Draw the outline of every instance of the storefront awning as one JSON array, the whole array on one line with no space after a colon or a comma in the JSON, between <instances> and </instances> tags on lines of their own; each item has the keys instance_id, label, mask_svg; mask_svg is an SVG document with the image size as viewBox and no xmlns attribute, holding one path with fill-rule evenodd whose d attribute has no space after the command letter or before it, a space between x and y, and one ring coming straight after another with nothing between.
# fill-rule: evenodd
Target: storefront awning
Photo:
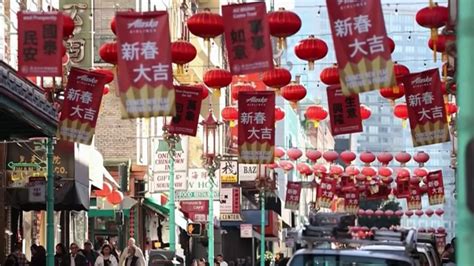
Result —
<instances>
[{"instance_id":1,"label":"storefront awning","mask_svg":"<svg viewBox=\"0 0 474 266\"><path fill-rule=\"evenodd\" d=\"M165 206L161 205L159 201L153 198L145 198L143 204L154 211L163 215L169 216L169 214L170 210ZM175 209L175 221L177 225L181 228L186 230L188 222L188 221L184 216L182 212L177 209Z\"/></svg>"}]
</instances>

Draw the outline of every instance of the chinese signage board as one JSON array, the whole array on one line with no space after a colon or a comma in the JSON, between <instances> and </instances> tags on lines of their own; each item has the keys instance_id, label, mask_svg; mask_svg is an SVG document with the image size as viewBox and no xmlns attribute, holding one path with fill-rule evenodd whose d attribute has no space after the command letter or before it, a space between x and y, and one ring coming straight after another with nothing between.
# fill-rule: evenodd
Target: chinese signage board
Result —
<instances>
[{"instance_id":1,"label":"chinese signage board","mask_svg":"<svg viewBox=\"0 0 474 266\"><path fill-rule=\"evenodd\" d=\"M409 190L409 196L407 199L407 206L408 210L418 210L422 208L421 193L420 187L418 186L410 185Z\"/></svg>"},{"instance_id":2,"label":"chinese signage board","mask_svg":"<svg viewBox=\"0 0 474 266\"><path fill-rule=\"evenodd\" d=\"M232 221L233 220L242 220L240 215L241 195L241 188L235 187L230 188L220 188L220 220Z\"/></svg>"},{"instance_id":3,"label":"chinese signage board","mask_svg":"<svg viewBox=\"0 0 474 266\"><path fill-rule=\"evenodd\" d=\"M251 224L240 224L240 237L243 238L252 238L253 236L253 225Z\"/></svg>"},{"instance_id":4,"label":"chinese signage board","mask_svg":"<svg viewBox=\"0 0 474 266\"><path fill-rule=\"evenodd\" d=\"M175 97L176 113L171 122L169 126L169 131L170 133L186 135L192 136L196 136L197 129L199 116L200 114L202 99L201 95L202 91L195 86L175 86Z\"/></svg>"},{"instance_id":5,"label":"chinese signage board","mask_svg":"<svg viewBox=\"0 0 474 266\"><path fill-rule=\"evenodd\" d=\"M286 209L295 210L299 210L300 202L300 197L302 186L300 182L298 182L288 181L285 202L285 207Z\"/></svg>"},{"instance_id":6,"label":"chinese signage board","mask_svg":"<svg viewBox=\"0 0 474 266\"><path fill-rule=\"evenodd\" d=\"M103 94L102 89L106 83L106 79L105 75L95 72L91 72L77 68L72 67L69 73L65 94L63 106L61 113L57 134L60 139L90 145L94 134L97 119Z\"/></svg>"},{"instance_id":7,"label":"chinese signage board","mask_svg":"<svg viewBox=\"0 0 474 266\"><path fill-rule=\"evenodd\" d=\"M42 203L40 202L45 202L46 196L46 180L44 176L42 177L31 177L29 178L28 189L28 198L29 202L37 202Z\"/></svg>"},{"instance_id":8,"label":"chinese signage board","mask_svg":"<svg viewBox=\"0 0 474 266\"><path fill-rule=\"evenodd\" d=\"M272 91L260 91L256 92L243 92L239 93L238 107L239 113L239 132L238 136L239 152L239 163L256 164L266 164L273 163L274 159L275 125L274 109L275 107L275 93Z\"/></svg>"},{"instance_id":9,"label":"chinese signage board","mask_svg":"<svg viewBox=\"0 0 474 266\"><path fill-rule=\"evenodd\" d=\"M62 76L62 54L63 40L62 36L63 28L63 20L61 12L38 12L20 11L18 14L18 55L19 73L24 76Z\"/></svg>"},{"instance_id":10,"label":"chinese signage board","mask_svg":"<svg viewBox=\"0 0 474 266\"><path fill-rule=\"evenodd\" d=\"M436 171L430 172L427 176L428 188L428 192L429 204L432 205L442 204L445 203L445 199L444 186L443 181L442 170L438 170Z\"/></svg>"},{"instance_id":11,"label":"chinese signage board","mask_svg":"<svg viewBox=\"0 0 474 266\"><path fill-rule=\"evenodd\" d=\"M354 190L349 190L344 192L344 210L349 213L356 214L359 208L359 191L356 189L352 189Z\"/></svg>"},{"instance_id":12,"label":"chinese signage board","mask_svg":"<svg viewBox=\"0 0 474 266\"><path fill-rule=\"evenodd\" d=\"M222 13L224 20L224 35L230 68L232 75L238 75L251 73L262 72L273 68L273 59L272 48L270 38L270 32L266 10L265 2L259 2L257 3L251 3L226 5L222 7Z\"/></svg>"},{"instance_id":13,"label":"chinese signage board","mask_svg":"<svg viewBox=\"0 0 474 266\"><path fill-rule=\"evenodd\" d=\"M152 163L151 170L152 174L150 182L150 192L152 193L169 191L170 179L170 160L167 143L164 140L156 138L152 138ZM176 151L174 158L174 184L175 190L186 190L187 186L187 169L188 159L186 151L188 150L188 138L181 138L181 145L182 149Z\"/></svg>"},{"instance_id":14,"label":"chinese signage board","mask_svg":"<svg viewBox=\"0 0 474 266\"><path fill-rule=\"evenodd\" d=\"M342 90L340 86L330 86L327 90L328 101L328 105L330 117L331 131L333 136L344 134L354 133L363 131L360 109L359 95L357 94L346 96L342 93Z\"/></svg>"},{"instance_id":15,"label":"chinese signage board","mask_svg":"<svg viewBox=\"0 0 474 266\"><path fill-rule=\"evenodd\" d=\"M184 191L175 191L175 201L190 200L209 200L210 194L210 180L205 169L189 169L188 174L186 179L187 183L187 189ZM213 179L213 193L215 201L219 200L220 195L219 192L219 185L220 183L219 178L218 171L216 171L216 175Z\"/></svg>"},{"instance_id":16,"label":"chinese signage board","mask_svg":"<svg viewBox=\"0 0 474 266\"><path fill-rule=\"evenodd\" d=\"M336 191L336 179L331 178L327 176L323 176L322 178L321 176L321 182L317 189L317 206L318 206L322 208L330 208L333 199Z\"/></svg>"},{"instance_id":17,"label":"chinese signage board","mask_svg":"<svg viewBox=\"0 0 474 266\"><path fill-rule=\"evenodd\" d=\"M392 87L396 85L391 56L380 0L340 1L326 0L331 30L335 48L341 83L343 94L347 95L379 89L385 87Z\"/></svg>"},{"instance_id":18,"label":"chinese signage board","mask_svg":"<svg viewBox=\"0 0 474 266\"><path fill-rule=\"evenodd\" d=\"M238 164L237 160L234 160L230 158L221 161L220 169L220 173L221 183L224 184L237 184L239 180L238 175Z\"/></svg>"},{"instance_id":19,"label":"chinese signage board","mask_svg":"<svg viewBox=\"0 0 474 266\"><path fill-rule=\"evenodd\" d=\"M119 93L121 101L122 118L144 118L160 116L174 116L176 111L175 108L175 92L173 86L173 82L170 47L170 38L168 16L166 11L139 12L127 11L116 13L118 56L118 68L119 72L118 79Z\"/></svg>"},{"instance_id":20,"label":"chinese signage board","mask_svg":"<svg viewBox=\"0 0 474 266\"><path fill-rule=\"evenodd\" d=\"M405 88L405 94L411 131L413 143L414 147L439 143L450 141L449 127L448 126L445 105L442 93L440 88L441 84L438 68L422 72L410 74L403 77L403 81Z\"/></svg>"}]
</instances>

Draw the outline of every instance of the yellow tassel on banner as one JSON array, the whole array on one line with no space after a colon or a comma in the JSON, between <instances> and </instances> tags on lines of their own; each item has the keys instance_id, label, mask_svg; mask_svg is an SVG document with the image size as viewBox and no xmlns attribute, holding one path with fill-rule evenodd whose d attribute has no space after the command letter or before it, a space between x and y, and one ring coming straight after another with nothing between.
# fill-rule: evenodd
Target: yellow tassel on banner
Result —
<instances>
[{"instance_id":1,"label":"yellow tassel on banner","mask_svg":"<svg viewBox=\"0 0 474 266\"><path fill-rule=\"evenodd\" d=\"M177 74L183 74L184 72L184 65L180 64L178 64L177 67Z\"/></svg>"},{"instance_id":2,"label":"yellow tassel on banner","mask_svg":"<svg viewBox=\"0 0 474 266\"><path fill-rule=\"evenodd\" d=\"M431 28L431 38L433 42L433 54L434 62L438 61L437 60L437 46L436 44L438 36L438 29L436 28Z\"/></svg>"},{"instance_id":3,"label":"yellow tassel on banner","mask_svg":"<svg viewBox=\"0 0 474 266\"><path fill-rule=\"evenodd\" d=\"M319 125L319 121L317 120L310 120L313 122L313 126L314 128L318 128Z\"/></svg>"},{"instance_id":4,"label":"yellow tassel on banner","mask_svg":"<svg viewBox=\"0 0 474 266\"><path fill-rule=\"evenodd\" d=\"M232 128L235 127L236 123L235 120L230 120L229 126Z\"/></svg>"},{"instance_id":5,"label":"yellow tassel on banner","mask_svg":"<svg viewBox=\"0 0 474 266\"><path fill-rule=\"evenodd\" d=\"M218 98L221 96L221 92L220 88L215 89L213 90L213 94Z\"/></svg>"}]
</instances>

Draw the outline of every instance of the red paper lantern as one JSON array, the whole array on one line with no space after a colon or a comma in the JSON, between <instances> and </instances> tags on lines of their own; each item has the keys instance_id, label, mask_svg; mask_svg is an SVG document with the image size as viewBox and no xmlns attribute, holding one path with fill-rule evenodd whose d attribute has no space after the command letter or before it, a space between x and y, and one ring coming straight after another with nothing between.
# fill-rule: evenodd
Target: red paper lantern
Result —
<instances>
[{"instance_id":1,"label":"red paper lantern","mask_svg":"<svg viewBox=\"0 0 474 266\"><path fill-rule=\"evenodd\" d=\"M314 37L314 35L310 35L309 38L300 41L295 47L295 53L298 58L308 61L308 70L314 70L314 61L319 60L323 58L327 55L328 51L328 47L326 43L322 40Z\"/></svg>"},{"instance_id":2,"label":"red paper lantern","mask_svg":"<svg viewBox=\"0 0 474 266\"><path fill-rule=\"evenodd\" d=\"M377 159L381 164L385 166L389 164L393 159L393 155L391 153L385 152L383 152L377 155Z\"/></svg>"},{"instance_id":3,"label":"red paper lantern","mask_svg":"<svg viewBox=\"0 0 474 266\"><path fill-rule=\"evenodd\" d=\"M281 147L278 147L274 148L274 155L275 157L280 159L285 156L285 152L286 153L284 149Z\"/></svg>"},{"instance_id":4,"label":"red paper lantern","mask_svg":"<svg viewBox=\"0 0 474 266\"><path fill-rule=\"evenodd\" d=\"M303 85L295 83L293 83L283 87L281 90L281 94L283 98L289 101L291 106L295 109L297 108L297 102L305 98L307 92L305 87Z\"/></svg>"},{"instance_id":5,"label":"red paper lantern","mask_svg":"<svg viewBox=\"0 0 474 266\"><path fill-rule=\"evenodd\" d=\"M456 36L454 35L446 35L442 34L437 36L436 41L433 40L433 38L430 38L428 42L428 44L429 48L435 52L445 53L446 51L447 44L450 42L455 42L456 40Z\"/></svg>"},{"instance_id":6,"label":"red paper lantern","mask_svg":"<svg viewBox=\"0 0 474 266\"><path fill-rule=\"evenodd\" d=\"M178 65L178 67L177 71L179 74L184 73L183 66L184 65L190 62L195 58L197 54L197 50L196 49L190 42L182 40L178 40L176 41L171 43L171 54L172 62Z\"/></svg>"},{"instance_id":7,"label":"red paper lantern","mask_svg":"<svg viewBox=\"0 0 474 266\"><path fill-rule=\"evenodd\" d=\"M109 183L103 182L102 189L95 192L95 195L98 197L106 197L111 194L113 189L111 185Z\"/></svg>"},{"instance_id":8,"label":"red paper lantern","mask_svg":"<svg viewBox=\"0 0 474 266\"><path fill-rule=\"evenodd\" d=\"M301 150L297 148L291 148L287 150L287 154L290 159L294 161L298 160L302 155L303 154Z\"/></svg>"},{"instance_id":9,"label":"red paper lantern","mask_svg":"<svg viewBox=\"0 0 474 266\"><path fill-rule=\"evenodd\" d=\"M403 166L408 162L411 160L411 155L404 151L400 152L395 155L395 160L397 161Z\"/></svg>"},{"instance_id":10,"label":"red paper lantern","mask_svg":"<svg viewBox=\"0 0 474 266\"><path fill-rule=\"evenodd\" d=\"M404 86L402 83L398 83L397 87L381 88L379 91L380 95L385 98L393 102L397 99L398 99L404 96L405 95Z\"/></svg>"},{"instance_id":11,"label":"red paper lantern","mask_svg":"<svg viewBox=\"0 0 474 266\"><path fill-rule=\"evenodd\" d=\"M322 154L320 151L313 149L307 149L305 153L305 155L310 161L314 163L320 158L321 158Z\"/></svg>"},{"instance_id":12,"label":"red paper lantern","mask_svg":"<svg viewBox=\"0 0 474 266\"><path fill-rule=\"evenodd\" d=\"M406 103L398 103L394 108L394 115L398 118L402 119L403 128L404 127L406 127L406 121L408 118L408 111Z\"/></svg>"},{"instance_id":13,"label":"red paper lantern","mask_svg":"<svg viewBox=\"0 0 474 266\"><path fill-rule=\"evenodd\" d=\"M402 217L403 215L403 211L401 210L397 210L397 212L396 210L394 214L398 217Z\"/></svg>"},{"instance_id":14,"label":"red paper lantern","mask_svg":"<svg viewBox=\"0 0 474 266\"><path fill-rule=\"evenodd\" d=\"M446 229L443 227L438 227L436 231L438 234L445 234L446 233Z\"/></svg>"},{"instance_id":15,"label":"red paper lantern","mask_svg":"<svg viewBox=\"0 0 474 266\"><path fill-rule=\"evenodd\" d=\"M370 209L366 210L365 211L365 215L369 217L371 217L374 213L374 211Z\"/></svg>"},{"instance_id":16,"label":"red paper lantern","mask_svg":"<svg viewBox=\"0 0 474 266\"><path fill-rule=\"evenodd\" d=\"M385 214L386 217L392 217L394 215L394 211L392 210L385 210L384 214Z\"/></svg>"},{"instance_id":17,"label":"red paper lantern","mask_svg":"<svg viewBox=\"0 0 474 266\"><path fill-rule=\"evenodd\" d=\"M451 115L457 113L458 109L456 104L451 102L446 104L446 110L448 115Z\"/></svg>"},{"instance_id":18,"label":"red paper lantern","mask_svg":"<svg viewBox=\"0 0 474 266\"><path fill-rule=\"evenodd\" d=\"M418 151L413 157L414 161L416 161L419 165L420 167L424 167L423 166L430 158L429 154L422 151Z\"/></svg>"},{"instance_id":19,"label":"red paper lantern","mask_svg":"<svg viewBox=\"0 0 474 266\"><path fill-rule=\"evenodd\" d=\"M363 163L364 161L365 165L369 165L376 159L375 155L372 152L368 151L364 151L366 152L362 152L359 156L359 158Z\"/></svg>"},{"instance_id":20,"label":"red paper lantern","mask_svg":"<svg viewBox=\"0 0 474 266\"><path fill-rule=\"evenodd\" d=\"M63 21L63 37L64 39L68 39L71 35L72 37L75 28L75 24L73 19L67 14L66 13L62 13Z\"/></svg>"},{"instance_id":21,"label":"red paper lantern","mask_svg":"<svg viewBox=\"0 0 474 266\"><path fill-rule=\"evenodd\" d=\"M435 214L439 216L442 216L444 214L444 210L440 208L439 208L435 210Z\"/></svg>"},{"instance_id":22,"label":"red paper lantern","mask_svg":"<svg viewBox=\"0 0 474 266\"><path fill-rule=\"evenodd\" d=\"M327 85L336 85L340 83L339 71L336 63L333 66L327 67L322 70L320 74L320 81Z\"/></svg>"},{"instance_id":23,"label":"red paper lantern","mask_svg":"<svg viewBox=\"0 0 474 266\"><path fill-rule=\"evenodd\" d=\"M275 169L279 167L280 166L276 163L272 163L270 164L266 164L265 166L270 169Z\"/></svg>"},{"instance_id":24,"label":"red paper lantern","mask_svg":"<svg viewBox=\"0 0 474 266\"><path fill-rule=\"evenodd\" d=\"M384 211L379 209L375 211L375 215L379 218L384 215Z\"/></svg>"},{"instance_id":25,"label":"red paper lantern","mask_svg":"<svg viewBox=\"0 0 474 266\"><path fill-rule=\"evenodd\" d=\"M424 214L423 210L416 210L415 212L415 216L416 214L419 218L420 217Z\"/></svg>"},{"instance_id":26,"label":"red paper lantern","mask_svg":"<svg viewBox=\"0 0 474 266\"><path fill-rule=\"evenodd\" d=\"M233 106L227 106L222 109L221 114L223 120L226 121L230 122L230 127L234 127L235 125L235 121L238 120L238 111L237 107Z\"/></svg>"},{"instance_id":27,"label":"red paper lantern","mask_svg":"<svg viewBox=\"0 0 474 266\"><path fill-rule=\"evenodd\" d=\"M336 160L337 160L339 156L337 152L335 151L329 150L331 151L326 151L323 153L323 157L327 162L332 163Z\"/></svg>"},{"instance_id":28,"label":"red paper lantern","mask_svg":"<svg viewBox=\"0 0 474 266\"><path fill-rule=\"evenodd\" d=\"M366 120L366 119L370 118L371 114L371 109L365 105L361 104L360 106L360 110L361 118L362 120Z\"/></svg>"},{"instance_id":29,"label":"red paper lantern","mask_svg":"<svg viewBox=\"0 0 474 266\"><path fill-rule=\"evenodd\" d=\"M346 166L345 172L347 175L352 176L356 176L360 174L360 170L355 166L351 165L347 167Z\"/></svg>"},{"instance_id":30,"label":"red paper lantern","mask_svg":"<svg viewBox=\"0 0 474 266\"><path fill-rule=\"evenodd\" d=\"M111 31L115 34L113 35L116 35L116 18L117 17L113 16L110 23L110 27Z\"/></svg>"},{"instance_id":31,"label":"red paper lantern","mask_svg":"<svg viewBox=\"0 0 474 266\"><path fill-rule=\"evenodd\" d=\"M390 52L393 53L395 49L395 42L391 38L387 36L386 38L386 42L387 41Z\"/></svg>"},{"instance_id":32,"label":"red paper lantern","mask_svg":"<svg viewBox=\"0 0 474 266\"><path fill-rule=\"evenodd\" d=\"M405 210L405 215L410 218L412 215L413 217L413 213L414 214L412 210L407 210L406 212Z\"/></svg>"},{"instance_id":33,"label":"red paper lantern","mask_svg":"<svg viewBox=\"0 0 474 266\"><path fill-rule=\"evenodd\" d=\"M411 173L409 169L405 167L404 167L397 169L396 173L398 181L408 180L406 179L410 178Z\"/></svg>"},{"instance_id":34,"label":"red paper lantern","mask_svg":"<svg viewBox=\"0 0 474 266\"><path fill-rule=\"evenodd\" d=\"M439 6L436 4L435 6L427 7L423 8L417 12L416 17L416 22L421 26L426 28L435 29L445 26L448 21L449 17L449 12L448 8L443 6Z\"/></svg>"},{"instance_id":35,"label":"red paper lantern","mask_svg":"<svg viewBox=\"0 0 474 266\"><path fill-rule=\"evenodd\" d=\"M286 42L286 38L298 32L301 27L302 22L298 15L291 11L286 10L283 8L279 8L279 10L270 12L267 14L270 32L271 35L279 39L278 43L279 49L286 47L285 42Z\"/></svg>"},{"instance_id":36,"label":"red paper lantern","mask_svg":"<svg viewBox=\"0 0 474 266\"><path fill-rule=\"evenodd\" d=\"M428 175L428 170L425 168L415 168L414 172L415 176L419 177L417 178L422 178Z\"/></svg>"},{"instance_id":37,"label":"red paper lantern","mask_svg":"<svg viewBox=\"0 0 474 266\"><path fill-rule=\"evenodd\" d=\"M328 171L325 165L321 164L322 163L318 163L313 165L313 170L316 175L326 174Z\"/></svg>"},{"instance_id":38,"label":"red paper lantern","mask_svg":"<svg viewBox=\"0 0 474 266\"><path fill-rule=\"evenodd\" d=\"M213 13L207 8L203 11L195 14L187 19L187 26L190 32L195 35L204 39L207 40L214 38L220 35L224 32L224 23L223 18L219 14Z\"/></svg>"},{"instance_id":39,"label":"red paper lantern","mask_svg":"<svg viewBox=\"0 0 474 266\"><path fill-rule=\"evenodd\" d=\"M306 176L311 174L312 173L311 168L307 163L301 162L297 164L296 168L298 172L302 175Z\"/></svg>"},{"instance_id":40,"label":"red paper lantern","mask_svg":"<svg viewBox=\"0 0 474 266\"><path fill-rule=\"evenodd\" d=\"M456 92L456 84L454 83L450 83L450 84L447 88L446 82L442 82L441 85L441 91L444 95L449 94L455 94Z\"/></svg>"},{"instance_id":41,"label":"red paper lantern","mask_svg":"<svg viewBox=\"0 0 474 266\"><path fill-rule=\"evenodd\" d=\"M365 210L361 209L360 208L357 212L357 215L360 216L364 216L365 214Z\"/></svg>"},{"instance_id":42,"label":"red paper lantern","mask_svg":"<svg viewBox=\"0 0 474 266\"><path fill-rule=\"evenodd\" d=\"M347 150L342 152L341 151L340 157L343 162L348 165L350 165L352 161L354 161L356 158L356 154L354 152L348 151Z\"/></svg>"},{"instance_id":43,"label":"red paper lantern","mask_svg":"<svg viewBox=\"0 0 474 266\"><path fill-rule=\"evenodd\" d=\"M330 174L336 176L340 176L343 172L344 174L344 168L342 166L334 164L335 165L331 165L329 171Z\"/></svg>"},{"instance_id":44,"label":"red paper lantern","mask_svg":"<svg viewBox=\"0 0 474 266\"><path fill-rule=\"evenodd\" d=\"M220 88L226 87L230 85L232 81L232 74L228 71L223 69L218 68L207 70L203 77L203 80L206 85L210 88L214 89L218 96L220 95Z\"/></svg>"},{"instance_id":45,"label":"red paper lantern","mask_svg":"<svg viewBox=\"0 0 474 266\"><path fill-rule=\"evenodd\" d=\"M98 68L99 69L94 69L92 72L103 74L106 78L105 80L106 84L107 84L113 81L114 79L114 75L113 71L112 71L108 69Z\"/></svg>"},{"instance_id":46,"label":"red paper lantern","mask_svg":"<svg viewBox=\"0 0 474 266\"><path fill-rule=\"evenodd\" d=\"M102 45L99 50L99 55L103 61L107 62L108 63L116 65L117 64L118 56L117 43L114 41L110 41L112 42L107 42Z\"/></svg>"},{"instance_id":47,"label":"red paper lantern","mask_svg":"<svg viewBox=\"0 0 474 266\"><path fill-rule=\"evenodd\" d=\"M107 197L107 201L113 205L117 205L121 203L124 197L123 193L119 191L115 190L113 190Z\"/></svg>"},{"instance_id":48,"label":"red paper lantern","mask_svg":"<svg viewBox=\"0 0 474 266\"><path fill-rule=\"evenodd\" d=\"M388 167L383 166L378 169L378 174L383 177L391 177L393 175L393 171L392 169Z\"/></svg>"},{"instance_id":49,"label":"red paper lantern","mask_svg":"<svg viewBox=\"0 0 474 266\"><path fill-rule=\"evenodd\" d=\"M209 90L206 85L202 84L203 83L199 83L197 84L191 85L201 90L201 99L204 100L208 97L209 93Z\"/></svg>"},{"instance_id":50,"label":"red paper lantern","mask_svg":"<svg viewBox=\"0 0 474 266\"><path fill-rule=\"evenodd\" d=\"M425 214L429 217L431 217L434 213L435 212L431 209L427 209L426 211L425 209Z\"/></svg>"},{"instance_id":51,"label":"red paper lantern","mask_svg":"<svg viewBox=\"0 0 474 266\"><path fill-rule=\"evenodd\" d=\"M280 121L284 119L285 115L285 111L281 109L281 108L277 106L276 108L275 106L275 121Z\"/></svg>"},{"instance_id":52,"label":"red paper lantern","mask_svg":"<svg viewBox=\"0 0 474 266\"><path fill-rule=\"evenodd\" d=\"M276 67L275 68L267 71L263 73L262 80L265 85L269 87L279 91L279 89L289 84L291 81L292 76L290 71L284 68Z\"/></svg>"},{"instance_id":53,"label":"red paper lantern","mask_svg":"<svg viewBox=\"0 0 474 266\"><path fill-rule=\"evenodd\" d=\"M377 172L375 168L373 167L366 166L362 168L361 173L366 179L370 179L378 174L377 173Z\"/></svg>"},{"instance_id":54,"label":"red paper lantern","mask_svg":"<svg viewBox=\"0 0 474 266\"><path fill-rule=\"evenodd\" d=\"M305 117L312 122L313 122L314 127L318 127L318 126L320 122L321 121L327 118L328 114L327 110L322 106L318 105L312 105L307 108L305 113Z\"/></svg>"},{"instance_id":55,"label":"red paper lantern","mask_svg":"<svg viewBox=\"0 0 474 266\"><path fill-rule=\"evenodd\" d=\"M403 76L406 75L410 74L410 70L406 66L401 64L395 63L394 66L394 75L398 78Z\"/></svg>"},{"instance_id":56,"label":"red paper lantern","mask_svg":"<svg viewBox=\"0 0 474 266\"><path fill-rule=\"evenodd\" d=\"M281 169L282 169L286 172L293 170L294 166L292 162L286 161L280 161L279 165Z\"/></svg>"},{"instance_id":57,"label":"red paper lantern","mask_svg":"<svg viewBox=\"0 0 474 266\"><path fill-rule=\"evenodd\" d=\"M239 92L251 91L255 91L255 88L249 83L244 83L240 82L236 84L234 84L232 85L231 94L233 100L238 101L238 98Z\"/></svg>"},{"instance_id":58,"label":"red paper lantern","mask_svg":"<svg viewBox=\"0 0 474 266\"><path fill-rule=\"evenodd\" d=\"M103 91L103 95L107 95L110 91L109 87L108 86L104 86Z\"/></svg>"}]
</instances>

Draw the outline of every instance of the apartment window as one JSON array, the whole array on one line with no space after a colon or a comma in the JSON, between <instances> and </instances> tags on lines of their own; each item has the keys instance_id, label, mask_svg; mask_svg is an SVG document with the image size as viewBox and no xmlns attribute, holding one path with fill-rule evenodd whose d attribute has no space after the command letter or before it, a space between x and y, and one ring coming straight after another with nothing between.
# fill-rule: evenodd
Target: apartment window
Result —
<instances>
[{"instance_id":1,"label":"apartment window","mask_svg":"<svg viewBox=\"0 0 474 266\"><path fill-rule=\"evenodd\" d=\"M382 116L381 119L381 123L384 124L390 124L391 122L391 117L387 116Z\"/></svg>"},{"instance_id":2,"label":"apartment window","mask_svg":"<svg viewBox=\"0 0 474 266\"><path fill-rule=\"evenodd\" d=\"M369 126L369 130L368 130L370 134L377 134L378 132L378 128L375 126Z\"/></svg>"}]
</instances>

